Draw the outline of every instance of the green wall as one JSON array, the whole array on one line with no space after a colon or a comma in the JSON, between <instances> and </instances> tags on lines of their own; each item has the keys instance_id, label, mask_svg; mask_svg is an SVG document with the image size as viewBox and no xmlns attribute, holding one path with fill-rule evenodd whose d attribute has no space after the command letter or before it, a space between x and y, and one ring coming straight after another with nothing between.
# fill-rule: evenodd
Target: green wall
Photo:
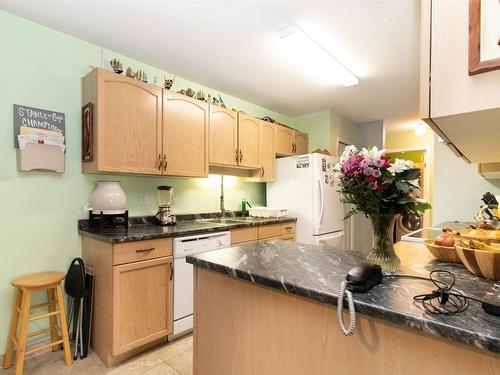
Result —
<instances>
[{"instance_id":1,"label":"green wall","mask_svg":"<svg viewBox=\"0 0 500 375\"><path fill-rule=\"evenodd\" d=\"M330 139L331 137L330 133L331 111L323 111L295 117L290 125L299 130L308 133L309 137L309 151L313 151L319 148L322 149L326 149L332 154Z\"/></svg>"},{"instance_id":2,"label":"green wall","mask_svg":"<svg viewBox=\"0 0 500 375\"><path fill-rule=\"evenodd\" d=\"M131 215L154 214L157 207L156 186L160 184L171 184L177 189L177 201L174 209L176 213L218 211L219 191L217 180L173 178L95 175L82 174L80 168L80 79L90 71L89 64L99 58L100 47L0 11L0 69L2 73L0 79L0 191L2 211L0 218L1 247L0 282L0 353L4 352L14 293L14 289L10 284L11 279L22 274L47 270L66 271L71 259L81 254L81 247L77 229L77 219L86 217L82 207L88 202L96 180L107 179L120 180L128 198L128 206ZM13 103L55 110L66 114L66 172L61 175L45 172L16 172L16 153L13 146ZM226 189L228 209L236 209L242 197L249 197L251 202L257 205L265 203L265 184L240 182L233 178ZM285 123L291 122L290 118L225 94L221 93L227 105L257 116L268 115ZM120 57L126 66L131 65L133 69L144 68L151 82L156 75L159 82L174 75L105 50L106 58ZM190 87L214 94L218 92L178 77L175 82L174 90ZM141 193L147 194L148 205L141 207L138 201Z\"/></svg>"}]
</instances>

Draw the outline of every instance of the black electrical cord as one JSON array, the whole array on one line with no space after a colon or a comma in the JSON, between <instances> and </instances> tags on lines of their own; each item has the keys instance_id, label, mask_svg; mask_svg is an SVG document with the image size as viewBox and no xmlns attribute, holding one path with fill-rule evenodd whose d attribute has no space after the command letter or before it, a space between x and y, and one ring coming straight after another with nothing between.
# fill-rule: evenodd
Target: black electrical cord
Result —
<instances>
[{"instance_id":1,"label":"black electrical cord","mask_svg":"<svg viewBox=\"0 0 500 375\"><path fill-rule=\"evenodd\" d=\"M416 295L413 298L414 302L419 302L428 313L435 314L450 315L463 312L469 307L469 300L481 303L481 301L475 298L464 295L458 290L453 288L456 280L455 276L452 272L440 269L431 271L428 278L424 277L409 275L390 275L390 277L407 278L430 281L438 288L430 293ZM436 279L437 275L449 278L449 282Z\"/></svg>"}]
</instances>

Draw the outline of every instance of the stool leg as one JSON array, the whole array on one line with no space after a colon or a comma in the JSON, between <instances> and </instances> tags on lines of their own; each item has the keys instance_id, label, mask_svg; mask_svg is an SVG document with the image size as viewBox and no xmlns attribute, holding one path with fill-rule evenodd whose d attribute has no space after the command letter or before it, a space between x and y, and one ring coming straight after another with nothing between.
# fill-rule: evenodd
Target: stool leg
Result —
<instances>
[{"instance_id":1,"label":"stool leg","mask_svg":"<svg viewBox=\"0 0 500 375\"><path fill-rule=\"evenodd\" d=\"M57 316L53 315L49 317L50 324L51 342L54 342L58 340L57 323ZM47 290L47 294L49 305L49 312L53 312L57 309L55 297L55 292L54 288L51 288ZM52 347L52 351L54 352L58 350L60 348L56 347Z\"/></svg>"},{"instance_id":2,"label":"stool leg","mask_svg":"<svg viewBox=\"0 0 500 375\"><path fill-rule=\"evenodd\" d=\"M9 332L7 339L7 343L6 354L5 352L3 367L6 369L11 367L13 354L14 344L11 338L17 338L17 334L19 319L19 313L17 310L17 308L21 309L22 305L23 293L21 289L17 289L14 306L11 318L11 324Z\"/></svg>"},{"instance_id":3,"label":"stool leg","mask_svg":"<svg viewBox=\"0 0 500 375\"><path fill-rule=\"evenodd\" d=\"M65 313L63 295L60 281L56 286L57 303L59 310L60 320L60 324L62 335L65 361L67 366L71 366L72 364L71 354L71 350L69 342L68 333L67 322Z\"/></svg>"},{"instance_id":4,"label":"stool leg","mask_svg":"<svg viewBox=\"0 0 500 375\"><path fill-rule=\"evenodd\" d=\"M22 375L24 363L25 355L26 340L29 317L31 298L31 290L23 290L22 307L20 317L21 321L20 332L18 338L18 344L16 354L16 360L15 375Z\"/></svg>"}]
</instances>

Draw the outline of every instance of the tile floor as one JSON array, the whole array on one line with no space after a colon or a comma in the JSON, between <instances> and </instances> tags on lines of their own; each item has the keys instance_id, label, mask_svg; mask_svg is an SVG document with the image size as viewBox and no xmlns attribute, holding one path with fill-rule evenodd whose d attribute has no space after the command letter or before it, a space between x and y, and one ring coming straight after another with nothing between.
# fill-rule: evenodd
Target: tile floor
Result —
<instances>
[{"instance_id":1,"label":"tile floor","mask_svg":"<svg viewBox=\"0 0 500 375\"><path fill-rule=\"evenodd\" d=\"M92 351L86 359L74 361L72 367L66 367L63 357L62 351L44 353L38 356L27 359L24 366L24 375L62 375L66 374L77 375L98 375L102 374L119 375L155 375L159 374L166 375L192 375L193 347L192 335L188 335L165 345L152 349L117 366L112 368L107 368ZM14 374L14 365L10 369L6 370L0 369L0 375L10 375Z\"/></svg>"}]
</instances>

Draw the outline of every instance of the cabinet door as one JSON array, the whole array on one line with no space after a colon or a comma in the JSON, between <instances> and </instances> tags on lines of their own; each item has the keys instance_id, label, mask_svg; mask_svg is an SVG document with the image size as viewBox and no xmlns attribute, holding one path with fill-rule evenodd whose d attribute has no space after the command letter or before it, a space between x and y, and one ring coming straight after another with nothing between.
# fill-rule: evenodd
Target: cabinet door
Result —
<instances>
[{"instance_id":1,"label":"cabinet door","mask_svg":"<svg viewBox=\"0 0 500 375\"><path fill-rule=\"evenodd\" d=\"M210 151L210 164L237 166L237 153L238 125L238 116L237 112L213 105L210 108L210 143L209 147Z\"/></svg>"},{"instance_id":2,"label":"cabinet door","mask_svg":"<svg viewBox=\"0 0 500 375\"><path fill-rule=\"evenodd\" d=\"M274 179L275 165L275 160L274 139L275 133L274 124L265 121L261 121L260 142L260 152L261 172L260 179L263 181L271 181Z\"/></svg>"},{"instance_id":3,"label":"cabinet door","mask_svg":"<svg viewBox=\"0 0 500 375\"><path fill-rule=\"evenodd\" d=\"M113 357L150 342L166 336L173 331L173 269L172 256L156 259L130 263L113 267L113 346Z\"/></svg>"},{"instance_id":4,"label":"cabinet door","mask_svg":"<svg viewBox=\"0 0 500 375\"><path fill-rule=\"evenodd\" d=\"M295 150L294 154L298 155L307 154L308 152L308 134L296 131L294 131L294 140Z\"/></svg>"},{"instance_id":5,"label":"cabinet door","mask_svg":"<svg viewBox=\"0 0 500 375\"><path fill-rule=\"evenodd\" d=\"M174 94L166 90L164 94L163 137L163 153L165 157L163 165L163 174L167 175L180 176L205 177L208 175L208 156L209 127L208 104L180 94Z\"/></svg>"},{"instance_id":6,"label":"cabinet door","mask_svg":"<svg viewBox=\"0 0 500 375\"><path fill-rule=\"evenodd\" d=\"M241 113L238 113L238 147L240 152L239 165L243 167L254 168L260 168L259 158L260 136L260 124L261 120Z\"/></svg>"},{"instance_id":7,"label":"cabinet door","mask_svg":"<svg viewBox=\"0 0 500 375\"><path fill-rule=\"evenodd\" d=\"M294 148L293 145L294 136L293 129L288 128L280 125L276 125L275 129L275 151L277 155L282 156L289 156L293 155Z\"/></svg>"},{"instance_id":8,"label":"cabinet door","mask_svg":"<svg viewBox=\"0 0 500 375\"><path fill-rule=\"evenodd\" d=\"M159 157L161 153L162 95L162 89L152 85L147 85L132 79L102 70L98 70L97 105L94 109L97 113L97 133L94 140L97 145L97 171L149 174L161 174L159 168Z\"/></svg>"}]
</instances>

